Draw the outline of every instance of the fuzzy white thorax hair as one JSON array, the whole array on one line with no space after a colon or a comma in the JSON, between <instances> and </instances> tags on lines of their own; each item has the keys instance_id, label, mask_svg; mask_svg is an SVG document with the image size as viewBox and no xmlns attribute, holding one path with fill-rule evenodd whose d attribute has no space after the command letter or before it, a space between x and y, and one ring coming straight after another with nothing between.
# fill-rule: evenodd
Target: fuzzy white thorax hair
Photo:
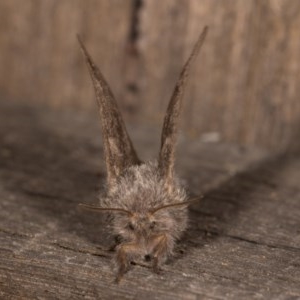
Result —
<instances>
[{"instance_id":1,"label":"fuzzy white thorax hair","mask_svg":"<svg viewBox=\"0 0 300 300\"><path fill-rule=\"evenodd\" d=\"M187 195L185 190L180 184L178 179L174 178L171 190L166 188L164 180L160 176L157 162L149 162L136 166L132 166L127 169L110 188L107 196L102 195L100 199L100 207L117 207L122 208L128 211L142 215L146 215L152 212L154 208L158 208L167 204L183 202L187 200ZM171 234L176 240L186 228L187 224L187 210L186 206L172 208L164 209L155 213L156 222L159 218L160 229L171 230ZM114 219L115 230L118 235L125 219L127 218L124 215Z\"/></svg>"}]
</instances>

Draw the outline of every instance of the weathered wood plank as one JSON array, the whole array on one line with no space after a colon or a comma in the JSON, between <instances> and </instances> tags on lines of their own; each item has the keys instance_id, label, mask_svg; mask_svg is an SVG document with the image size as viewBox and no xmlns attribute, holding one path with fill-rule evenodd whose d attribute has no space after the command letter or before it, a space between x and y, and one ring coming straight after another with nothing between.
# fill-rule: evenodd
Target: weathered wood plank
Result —
<instances>
[{"instance_id":1,"label":"weathered wood plank","mask_svg":"<svg viewBox=\"0 0 300 300\"><path fill-rule=\"evenodd\" d=\"M2 0L0 4L0 94L8 99L17 99L22 102L40 102L60 108L69 107L90 110L94 109L93 92L75 37L76 33L81 33L91 53L107 78L128 118L143 120L154 123L160 121L182 65L204 25L209 25L210 31L201 55L194 67L185 98L185 130L192 136L201 137L209 133L224 141L233 141L245 145L262 145L276 151L295 141L299 127L300 104L298 100L300 75L299 52L300 2L296 0L256 0L252 1L236 0L221 1L217 0L168 0L160 1L138 0L85 1L75 0L38 1Z\"/></svg>"},{"instance_id":2,"label":"weathered wood plank","mask_svg":"<svg viewBox=\"0 0 300 300\"><path fill-rule=\"evenodd\" d=\"M101 158L100 132L96 116L92 121L90 115L39 109L33 109L2 103L0 110L0 297L4 299L84 299L225 299L283 299L300 297L300 190L299 186L300 170L300 156L266 160L266 153L254 148L248 149L220 143L211 144L200 142L193 142L182 136L178 156L178 169L194 192L205 192L206 196L199 205L191 207L191 222L190 229L178 246L175 257L166 265L161 275L153 274L146 264L138 262L126 276L120 285L114 284L112 253L107 250L112 242L105 220L101 215L77 211L78 202L95 202L98 190L104 177L104 164ZM155 153L159 142L157 130L130 129L140 149L149 157Z\"/></svg>"},{"instance_id":3,"label":"weathered wood plank","mask_svg":"<svg viewBox=\"0 0 300 300\"><path fill-rule=\"evenodd\" d=\"M300 1L280 1L274 0L252 1L235 0L229 1L207 0L202 1L192 0L167 0L160 4L159 10L156 2L145 0L140 12L140 38L138 42L138 49L142 59L141 73L138 78L139 96L145 100L146 105L141 107L142 115L147 114L151 118L155 117L158 111L162 114L170 96L181 67L203 27L208 24L210 28L207 39L190 78L190 83L185 99L186 114L185 127L190 134L200 136L208 132L215 132L221 140L232 141L247 145L264 145L270 148L284 148L291 142L298 129L300 106L298 102L300 73L299 57L300 43L298 38L300 21Z\"/></svg>"},{"instance_id":4,"label":"weathered wood plank","mask_svg":"<svg viewBox=\"0 0 300 300\"><path fill-rule=\"evenodd\" d=\"M1 24L0 37L0 64L1 68L0 79L0 87L1 95L9 99L18 99L19 101L49 104L58 108L65 107L89 108L94 107L94 102L88 99L93 99L93 91L88 80L88 74L77 43L76 34L81 34L94 58L100 66L117 96L122 92L124 81L124 55L131 24L132 0L117 0L107 1L92 0L86 1L74 0L51 0L39 1L5 0L0 2L0 20Z\"/></svg>"}]
</instances>

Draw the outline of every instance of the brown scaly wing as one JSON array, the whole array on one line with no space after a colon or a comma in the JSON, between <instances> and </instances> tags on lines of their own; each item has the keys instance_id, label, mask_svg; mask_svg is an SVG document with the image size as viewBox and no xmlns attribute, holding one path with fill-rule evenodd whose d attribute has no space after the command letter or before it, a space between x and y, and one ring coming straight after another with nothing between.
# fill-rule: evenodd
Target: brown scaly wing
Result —
<instances>
[{"instance_id":1,"label":"brown scaly wing","mask_svg":"<svg viewBox=\"0 0 300 300\"><path fill-rule=\"evenodd\" d=\"M87 51L80 37L77 36L82 51L91 76L99 109L101 121L104 147L107 172L107 182L110 187L112 183L118 176L120 176L124 170L124 169L132 165L140 164L140 161L133 146L130 138L128 134L123 120L114 97L109 86L98 68Z\"/></svg>"},{"instance_id":2,"label":"brown scaly wing","mask_svg":"<svg viewBox=\"0 0 300 300\"><path fill-rule=\"evenodd\" d=\"M184 66L177 82L172 96L168 106L164 120L161 139L161 145L158 162L159 170L162 176L166 181L167 185L172 182L175 157L176 136L177 138L178 125L179 117L181 109L181 104L190 68L200 50L206 36L208 29L207 25L199 37L197 42L190 56Z\"/></svg>"}]
</instances>

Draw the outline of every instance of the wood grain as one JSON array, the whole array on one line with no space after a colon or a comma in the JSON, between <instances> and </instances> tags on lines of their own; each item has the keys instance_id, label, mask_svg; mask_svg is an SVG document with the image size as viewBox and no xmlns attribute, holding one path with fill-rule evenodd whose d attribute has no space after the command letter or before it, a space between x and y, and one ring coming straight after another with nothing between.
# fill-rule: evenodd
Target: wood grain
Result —
<instances>
[{"instance_id":1,"label":"wood grain","mask_svg":"<svg viewBox=\"0 0 300 300\"><path fill-rule=\"evenodd\" d=\"M0 13L1 25L0 40L1 46L0 64L1 68L0 79L0 86L2 95L9 99L17 99L23 102L30 102L48 104L58 108L71 107L90 109L94 106L93 93L86 68L80 52L76 36L77 32L81 35L90 51L110 83L117 97L121 92L123 81L125 47L129 33L132 8L132 0L126 0L99 1L93 0L86 1L74 0L48 0L42 1L30 0L25 2L20 0L4 1L0 2Z\"/></svg>"},{"instance_id":2,"label":"wood grain","mask_svg":"<svg viewBox=\"0 0 300 300\"><path fill-rule=\"evenodd\" d=\"M211 135L220 140L246 145L258 145L279 152L298 140L300 105L298 100L300 75L299 55L300 51L299 29L300 25L300 4L298 0L230 0L226 1L212 0L167 0L163 1L137 0L88 1L72 0L39 1L3 0L0 4L0 93L3 99L43 104L61 109L76 108L80 110L94 110L94 104L92 87L75 39L76 33L80 33L94 59L100 67L111 86L128 120L132 122L136 120L151 124L160 124L178 75L198 36L205 25L210 27L209 34L199 58L194 66L189 86L185 96L185 112L183 118L185 132L197 139L205 139Z\"/></svg>"},{"instance_id":3,"label":"wood grain","mask_svg":"<svg viewBox=\"0 0 300 300\"><path fill-rule=\"evenodd\" d=\"M245 145L264 145L275 150L283 148L290 142L297 131L300 111L298 98L299 62L300 45L298 35L300 6L298 1L250 1L236 0L232 1L204 0L177 1L167 0L157 9L156 1L145 1L141 12L139 49L143 58L143 76L139 77L140 93L147 105L142 110L154 117L157 112L163 113L182 65L202 29L206 25L210 26L209 34L200 56L194 67L194 72L191 77L189 90L185 98L186 109L184 121L186 131L197 137L210 132L217 133L222 140L238 142Z\"/></svg>"},{"instance_id":4,"label":"wood grain","mask_svg":"<svg viewBox=\"0 0 300 300\"><path fill-rule=\"evenodd\" d=\"M112 260L113 253L107 250L113 241L104 217L98 214L78 211L77 204L81 202L96 203L99 189L103 182L105 169L102 152L98 119L91 120L90 114L33 108L1 103L0 111L0 299L231 299L296 299L300 297L300 241L299 236L300 221L299 156L269 158L266 152L259 149L240 147L222 143L213 144L190 140L182 135L178 157L178 170L194 193L206 193L202 202L190 208L190 229L178 245L175 255L164 267L161 275L153 274L145 262L137 262L119 285L114 284L115 269ZM157 131L140 127L129 129L140 149L147 158L157 152L159 141Z\"/></svg>"}]
</instances>

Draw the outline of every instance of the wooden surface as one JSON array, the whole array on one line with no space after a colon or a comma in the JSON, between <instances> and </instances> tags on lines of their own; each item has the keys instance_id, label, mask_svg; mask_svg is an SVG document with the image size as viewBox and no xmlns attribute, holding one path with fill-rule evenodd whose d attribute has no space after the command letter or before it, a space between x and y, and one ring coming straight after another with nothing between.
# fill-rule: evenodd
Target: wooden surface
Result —
<instances>
[{"instance_id":1,"label":"wooden surface","mask_svg":"<svg viewBox=\"0 0 300 300\"><path fill-rule=\"evenodd\" d=\"M142 101L141 110L152 115L159 111L163 114L179 71L204 25L209 25L209 34L191 75L190 84L186 96L184 125L187 132L198 136L208 132L216 132L221 140L236 141L245 145L263 145L270 148L286 146L299 129L297 122L300 114L299 95L300 66L299 61L300 39L295 37L300 35L300 5L300 1L256 0L252 1L236 0L223 1L215 0L197 0L183 1L165 0L157 10L157 1L145 0L140 13L140 38L137 43L142 57L141 73L138 79Z\"/></svg>"},{"instance_id":2,"label":"wooden surface","mask_svg":"<svg viewBox=\"0 0 300 300\"><path fill-rule=\"evenodd\" d=\"M186 133L197 138L213 132L216 140L236 142L243 145L257 145L276 150L287 147L299 132L300 110L299 98L300 64L300 2L296 0L229 0L225 1L213 0L91 0L87 1L73 0L1 0L0 5L0 95L8 99L16 99L21 102L43 103L59 109L70 107L80 110L94 110L93 93L89 77L76 41L76 33L80 33L89 50L111 85L129 121L138 119L147 123L158 124L164 111L181 68L199 34L206 24L210 29L202 52L193 69L189 86L186 93L184 127Z\"/></svg>"},{"instance_id":3,"label":"wooden surface","mask_svg":"<svg viewBox=\"0 0 300 300\"><path fill-rule=\"evenodd\" d=\"M87 1L75 0L47 0L39 1L5 0L0 2L0 22L2 30L0 30L0 64L1 68L0 77L0 92L8 98L15 99L21 102L46 103L58 108L66 107L91 108L94 103L88 100L93 96L91 84L87 79L87 71L76 38L77 33L81 35L89 49L93 50L93 56L107 77L116 95L120 97L124 74L124 55L131 24L132 0L91 0Z\"/></svg>"},{"instance_id":4,"label":"wooden surface","mask_svg":"<svg viewBox=\"0 0 300 300\"><path fill-rule=\"evenodd\" d=\"M76 114L72 111L64 112L19 106L1 101L0 109L0 299L298 299L300 295L300 159L297 155L267 159L268 154L260 149L240 147L222 143L206 143L180 137L178 156L178 170L194 193L205 192L205 198L200 203L191 207L190 216L190 228L178 246L174 257L164 266L162 275L153 274L145 262L137 262L119 286L113 283L115 272L112 259L113 253L107 250L113 241L103 215L77 211L77 204L81 202L96 203L97 192L103 182L104 168L98 120L95 114ZM159 131L154 128L129 128L144 158L154 157L159 144Z\"/></svg>"}]
</instances>

